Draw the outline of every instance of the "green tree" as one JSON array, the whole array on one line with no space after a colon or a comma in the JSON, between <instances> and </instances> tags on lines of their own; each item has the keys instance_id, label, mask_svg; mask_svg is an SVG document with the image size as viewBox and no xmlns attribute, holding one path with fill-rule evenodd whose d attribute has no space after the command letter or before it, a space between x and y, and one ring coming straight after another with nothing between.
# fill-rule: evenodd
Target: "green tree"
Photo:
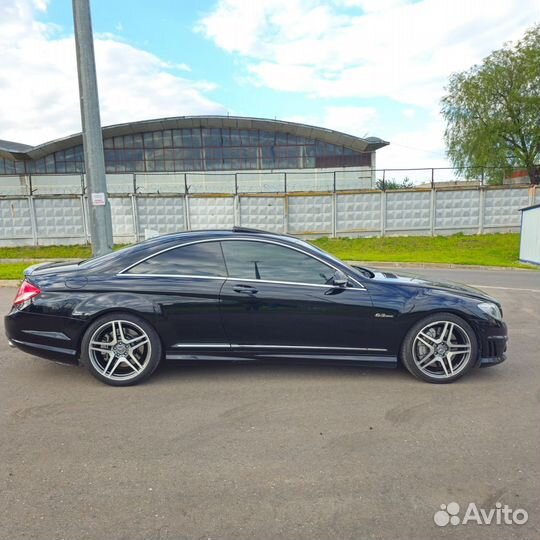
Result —
<instances>
[{"instance_id":1,"label":"green tree","mask_svg":"<svg viewBox=\"0 0 540 540\"><path fill-rule=\"evenodd\" d=\"M395 179L387 180L378 179L376 182L376 189L383 190L383 191L387 190L408 189L414 187L412 182L407 176L401 181L396 181Z\"/></svg>"},{"instance_id":2,"label":"green tree","mask_svg":"<svg viewBox=\"0 0 540 540\"><path fill-rule=\"evenodd\" d=\"M445 135L448 156L454 165L464 173L469 172L466 167L476 168L471 176L479 177L479 171L485 168L486 177L493 183L501 182L504 170L513 167L522 167L527 169L529 176L534 183L539 183L540 133L540 25L536 25L527 31L522 39L515 43L506 44L502 49L494 51L479 64L463 72L453 74L450 78L446 94L442 100L442 112L447 124ZM498 171L489 167L501 167Z\"/></svg>"}]
</instances>

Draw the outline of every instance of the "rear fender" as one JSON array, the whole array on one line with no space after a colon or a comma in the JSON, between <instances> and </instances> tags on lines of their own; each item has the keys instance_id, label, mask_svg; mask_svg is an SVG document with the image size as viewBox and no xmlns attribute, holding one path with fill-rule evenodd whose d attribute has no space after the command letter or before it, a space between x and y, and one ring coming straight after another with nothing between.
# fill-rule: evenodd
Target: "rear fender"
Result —
<instances>
[{"instance_id":1,"label":"rear fender","mask_svg":"<svg viewBox=\"0 0 540 540\"><path fill-rule=\"evenodd\" d=\"M145 299L143 295L126 292L103 292L85 296L73 309L72 316L85 319L93 319L109 311L128 311L137 314L145 314L151 318L161 315L159 307L152 303L149 299Z\"/></svg>"},{"instance_id":2,"label":"rear fender","mask_svg":"<svg viewBox=\"0 0 540 540\"><path fill-rule=\"evenodd\" d=\"M144 319L150 324L155 327L155 322L162 314L160 309L150 301L142 298L140 294L124 293L104 293L88 297L81 301L73 310L73 317L77 317L85 320L84 325L80 334L79 341L76 345L79 352L83 336L89 326L98 318L113 312L126 313L126 312Z\"/></svg>"}]
</instances>

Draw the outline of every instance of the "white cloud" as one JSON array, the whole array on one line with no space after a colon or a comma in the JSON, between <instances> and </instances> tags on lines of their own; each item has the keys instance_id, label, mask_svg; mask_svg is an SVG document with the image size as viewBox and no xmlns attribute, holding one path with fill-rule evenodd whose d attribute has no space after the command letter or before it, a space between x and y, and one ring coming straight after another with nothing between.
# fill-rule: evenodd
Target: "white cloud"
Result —
<instances>
[{"instance_id":1,"label":"white cloud","mask_svg":"<svg viewBox=\"0 0 540 540\"><path fill-rule=\"evenodd\" d=\"M373 107L339 106L328 106L323 109L319 115L289 115L286 120L310 125L321 126L348 134L364 137L370 134L377 118L377 110Z\"/></svg>"},{"instance_id":2,"label":"white cloud","mask_svg":"<svg viewBox=\"0 0 540 540\"><path fill-rule=\"evenodd\" d=\"M416 2L405 0L247 0L218 0L216 7L199 21L197 30L224 50L242 57L250 82L256 86L306 95L316 107L317 99L339 103L339 99L357 99L368 106L371 98L386 98L404 104L395 111L405 128L390 128L382 124L372 107L351 107L362 112L357 121L350 107L326 107L315 117L296 119L362 136L370 131L389 140L391 144L378 152L378 167L448 167L443 140L444 125L439 113L441 97L450 74L470 67L507 41L519 38L527 28L540 20L540 0L520 0L518 7L514 0L423 0Z\"/></svg>"},{"instance_id":3,"label":"white cloud","mask_svg":"<svg viewBox=\"0 0 540 540\"><path fill-rule=\"evenodd\" d=\"M377 115L377 110L373 107L337 106L328 106L325 110L323 122L326 127L347 133L361 136L365 136L369 135Z\"/></svg>"},{"instance_id":4,"label":"white cloud","mask_svg":"<svg viewBox=\"0 0 540 540\"><path fill-rule=\"evenodd\" d=\"M387 178L391 179L402 180L407 177L417 184L431 179L431 171L417 168L445 168L449 166L447 161L443 142L444 124L439 115L432 113L426 123L419 126L410 122L407 128L394 131L389 138L391 144L377 151L377 169L400 169L387 172ZM335 106L328 106L323 109L319 115L302 116L298 115L289 116L286 120L320 126L361 137L382 133L381 120L375 107ZM436 179L442 180L454 178L452 171L436 171ZM414 110L406 109L402 111L407 116L411 111L414 116Z\"/></svg>"},{"instance_id":5,"label":"white cloud","mask_svg":"<svg viewBox=\"0 0 540 540\"><path fill-rule=\"evenodd\" d=\"M37 22L36 11L45 11L48 3L43 0L0 0L0 57L3 61L0 76L0 138L34 144L80 131L80 116L74 42L73 37L59 37L55 27ZM201 114L225 114L224 108L205 95L215 87L208 82L190 80L178 75L177 71L190 71L186 64L170 65L154 55L134 47L111 35L96 36L95 45L102 125L166 116Z\"/></svg>"},{"instance_id":6,"label":"white cloud","mask_svg":"<svg viewBox=\"0 0 540 540\"><path fill-rule=\"evenodd\" d=\"M415 109L411 108L403 108L401 112L405 118L410 119L414 118L416 116L416 112Z\"/></svg>"},{"instance_id":7,"label":"white cloud","mask_svg":"<svg viewBox=\"0 0 540 540\"><path fill-rule=\"evenodd\" d=\"M248 62L248 71L256 83L273 89L300 92L319 97L386 97L409 104L437 107L449 73L467 68L504 42L517 37L540 16L540 0L521 0L517 9L514 0L454 0L450 2L428 0L412 3L396 0L335 0L331 2L316 0L219 0L215 9L201 20L197 29L224 50L244 56Z\"/></svg>"}]
</instances>

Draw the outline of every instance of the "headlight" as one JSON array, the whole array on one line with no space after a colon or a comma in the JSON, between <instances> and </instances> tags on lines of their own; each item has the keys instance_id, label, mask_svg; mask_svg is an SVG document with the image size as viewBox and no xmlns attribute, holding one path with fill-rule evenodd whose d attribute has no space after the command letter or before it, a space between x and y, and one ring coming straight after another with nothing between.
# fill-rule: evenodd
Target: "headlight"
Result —
<instances>
[{"instance_id":1,"label":"headlight","mask_svg":"<svg viewBox=\"0 0 540 540\"><path fill-rule=\"evenodd\" d=\"M479 309L496 319L498 320L502 320L502 314L500 309L496 304L488 302L484 302L478 304Z\"/></svg>"}]
</instances>

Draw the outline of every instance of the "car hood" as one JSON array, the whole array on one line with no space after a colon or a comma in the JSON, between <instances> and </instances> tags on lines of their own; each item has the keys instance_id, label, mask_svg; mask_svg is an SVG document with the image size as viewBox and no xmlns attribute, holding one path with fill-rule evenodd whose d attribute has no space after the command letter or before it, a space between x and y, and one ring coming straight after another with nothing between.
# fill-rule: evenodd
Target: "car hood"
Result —
<instances>
[{"instance_id":1,"label":"car hood","mask_svg":"<svg viewBox=\"0 0 540 540\"><path fill-rule=\"evenodd\" d=\"M500 305L497 300L480 290L464 284L452 282L433 280L420 276L401 272L397 273L389 271L385 271L369 268L373 275L372 280L382 283L394 283L402 285L408 285L432 289L441 290L482 300L486 300L494 303Z\"/></svg>"}]
</instances>

